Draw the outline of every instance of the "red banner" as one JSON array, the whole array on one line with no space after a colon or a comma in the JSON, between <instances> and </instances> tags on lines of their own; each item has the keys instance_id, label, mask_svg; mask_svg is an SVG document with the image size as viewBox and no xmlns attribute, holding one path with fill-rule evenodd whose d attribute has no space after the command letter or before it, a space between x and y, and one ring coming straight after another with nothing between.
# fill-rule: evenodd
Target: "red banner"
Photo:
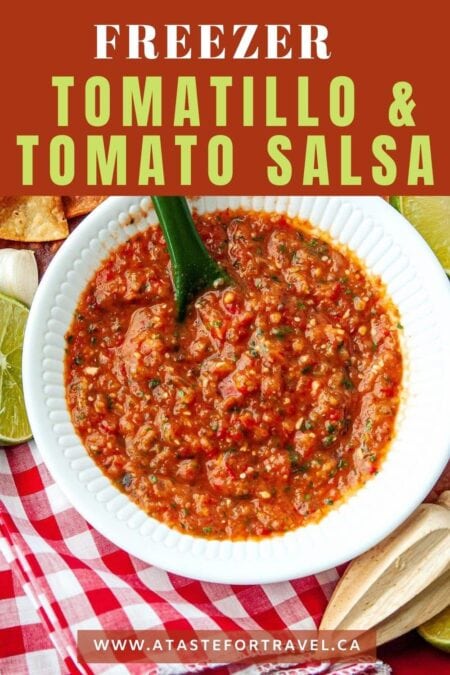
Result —
<instances>
[{"instance_id":1,"label":"red banner","mask_svg":"<svg viewBox=\"0 0 450 675\"><path fill-rule=\"evenodd\" d=\"M245 6L237 2L205 7L175 3L150 6L142 1L115 8L105 1L77 5L76 11L63 12L60 5L44 1L26 8L16 3L2 10L0 50L3 67L2 81L1 182L5 193L193 193L248 193L435 194L448 193L450 144L448 116L444 103L447 32L443 3L403 7L385 0L372 5L355 1L314 3L288 6Z\"/></svg>"}]
</instances>

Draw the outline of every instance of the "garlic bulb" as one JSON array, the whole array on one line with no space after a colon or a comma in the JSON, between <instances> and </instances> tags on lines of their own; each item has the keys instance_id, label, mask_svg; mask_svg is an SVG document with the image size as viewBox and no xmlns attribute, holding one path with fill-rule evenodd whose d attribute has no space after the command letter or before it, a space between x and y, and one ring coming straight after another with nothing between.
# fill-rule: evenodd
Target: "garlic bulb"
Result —
<instances>
[{"instance_id":1,"label":"garlic bulb","mask_svg":"<svg viewBox=\"0 0 450 675\"><path fill-rule=\"evenodd\" d=\"M0 250L0 292L10 296L30 306L38 284L38 269L33 251L4 248Z\"/></svg>"}]
</instances>

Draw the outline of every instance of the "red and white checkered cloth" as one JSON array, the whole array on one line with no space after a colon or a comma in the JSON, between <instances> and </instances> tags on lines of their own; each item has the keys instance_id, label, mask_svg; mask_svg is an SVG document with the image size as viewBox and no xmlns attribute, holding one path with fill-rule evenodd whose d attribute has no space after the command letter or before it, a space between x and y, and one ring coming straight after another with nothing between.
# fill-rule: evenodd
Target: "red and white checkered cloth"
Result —
<instances>
[{"instance_id":1,"label":"red and white checkered cloth","mask_svg":"<svg viewBox=\"0 0 450 675\"><path fill-rule=\"evenodd\" d=\"M174 575L140 561L115 546L99 534L73 509L49 474L34 443L0 451L0 672L4 675L49 675L89 673L164 675L186 672L186 667L139 665L79 665L76 656L76 634L79 629L243 629L312 629L316 627L339 576L337 569L289 582L259 586L235 586L200 582ZM282 672L286 675L330 672L334 669L327 663L306 668L255 666L218 666L202 669L202 673L241 673ZM339 673L390 672L382 663L360 664L339 668Z\"/></svg>"}]
</instances>

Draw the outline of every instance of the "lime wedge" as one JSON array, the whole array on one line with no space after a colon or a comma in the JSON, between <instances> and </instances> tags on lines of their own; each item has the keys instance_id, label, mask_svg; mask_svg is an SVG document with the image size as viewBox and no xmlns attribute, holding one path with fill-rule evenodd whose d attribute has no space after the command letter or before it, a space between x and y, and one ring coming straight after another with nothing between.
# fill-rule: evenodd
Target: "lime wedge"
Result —
<instances>
[{"instance_id":1,"label":"lime wedge","mask_svg":"<svg viewBox=\"0 0 450 675\"><path fill-rule=\"evenodd\" d=\"M22 352L25 327L29 312L28 308L19 302L0 293L0 445L8 445L17 444L28 440L31 436L31 432L27 417L22 387Z\"/></svg>"},{"instance_id":2,"label":"lime wedge","mask_svg":"<svg viewBox=\"0 0 450 675\"><path fill-rule=\"evenodd\" d=\"M434 646L446 652L450 652L450 604L448 607L434 617L423 624L418 629L419 634L427 641Z\"/></svg>"},{"instance_id":3,"label":"lime wedge","mask_svg":"<svg viewBox=\"0 0 450 675\"><path fill-rule=\"evenodd\" d=\"M391 196L390 201L391 205L401 212L422 235L436 255L446 271L450 276L450 196Z\"/></svg>"}]
</instances>

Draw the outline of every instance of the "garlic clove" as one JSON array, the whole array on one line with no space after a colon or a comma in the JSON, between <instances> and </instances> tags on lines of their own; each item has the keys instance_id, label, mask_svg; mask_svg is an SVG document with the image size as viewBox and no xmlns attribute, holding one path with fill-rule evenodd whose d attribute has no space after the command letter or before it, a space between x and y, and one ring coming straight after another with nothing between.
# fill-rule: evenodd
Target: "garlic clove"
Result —
<instances>
[{"instance_id":1,"label":"garlic clove","mask_svg":"<svg viewBox=\"0 0 450 675\"><path fill-rule=\"evenodd\" d=\"M0 292L10 296L30 306L38 285L38 270L34 252L29 250L24 250L5 248L0 250Z\"/></svg>"}]
</instances>

